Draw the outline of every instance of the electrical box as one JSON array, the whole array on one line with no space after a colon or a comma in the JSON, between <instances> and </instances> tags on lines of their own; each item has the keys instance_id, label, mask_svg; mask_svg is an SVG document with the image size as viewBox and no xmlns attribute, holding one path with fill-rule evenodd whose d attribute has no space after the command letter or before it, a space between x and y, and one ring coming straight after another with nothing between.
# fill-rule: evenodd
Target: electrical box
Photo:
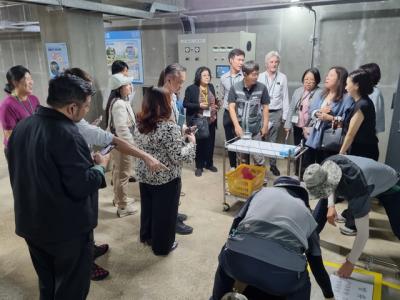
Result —
<instances>
[{"instance_id":1,"label":"electrical box","mask_svg":"<svg viewBox=\"0 0 400 300\"><path fill-rule=\"evenodd\" d=\"M194 78L197 68L204 66L208 67L211 71L212 78L211 82L214 86L217 94L216 97L221 100L221 95L219 95L220 85L220 77L225 73L229 71L229 66L228 55L231 50L238 48L245 52L245 61L251 60L255 60L256 33L240 32L217 33L197 34L186 34L178 35L178 47L179 63L187 68L187 78L181 92L180 98L184 97L185 88L193 83Z\"/></svg>"}]
</instances>

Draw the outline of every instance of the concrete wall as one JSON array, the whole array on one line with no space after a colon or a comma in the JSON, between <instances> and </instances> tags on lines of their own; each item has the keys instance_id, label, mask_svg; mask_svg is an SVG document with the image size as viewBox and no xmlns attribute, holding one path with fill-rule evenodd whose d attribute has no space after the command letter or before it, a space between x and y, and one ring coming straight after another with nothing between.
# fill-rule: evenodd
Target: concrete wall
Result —
<instances>
[{"instance_id":1,"label":"concrete wall","mask_svg":"<svg viewBox=\"0 0 400 300\"><path fill-rule=\"evenodd\" d=\"M3 87L6 82L6 73L10 67L20 64L26 66L32 74L34 81L34 93L39 99L41 103L45 103L47 92L48 80L44 50L41 43L40 33L14 32L0 31L0 94L2 99L4 95ZM38 21L37 11L35 7L23 6L13 6L0 9L0 20L4 22L8 21L17 22L33 22Z\"/></svg>"},{"instance_id":2,"label":"concrete wall","mask_svg":"<svg viewBox=\"0 0 400 300\"><path fill-rule=\"evenodd\" d=\"M323 78L331 66L340 65L351 71L360 65L369 62L375 62L379 64L382 70L382 78L379 85L386 100L386 132L379 135L382 161L385 157L392 112L390 106L400 70L400 37L398 33L400 29L400 2L389 1L388 3L372 4L359 4L336 6L317 7L317 43L315 51L314 63L320 70ZM211 32L229 32L242 30L257 33L256 59L262 66L264 62L264 55L271 50L278 50L282 56L281 69L288 76L290 95L300 84L300 78L306 68L310 66L312 50L311 40L314 21L313 14L305 8L290 8L284 9L256 12L226 14L199 16L196 20L196 32L200 33ZM205 9L216 6L210 1L204 1L200 7L197 1L188 1L187 5L193 9ZM222 129L217 137L223 139ZM217 144L221 144L220 140Z\"/></svg>"},{"instance_id":3,"label":"concrete wall","mask_svg":"<svg viewBox=\"0 0 400 300\"><path fill-rule=\"evenodd\" d=\"M333 5L315 8L317 12L317 43L315 51L315 65L320 68L322 77L332 65L341 65L351 71L361 64L374 61L380 65L382 70L382 79L379 85L386 100L386 134L380 135L381 159L384 158L391 118L390 104L400 69L400 6L400 1L390 0L385 2L362 4ZM212 13L196 17L196 33L215 32L234 32L242 30L257 33L256 60L263 66L265 53L273 49L279 50L282 56L281 71L288 75L290 93L300 85L300 77L311 61L311 40L314 21L313 14L304 8L290 8L277 10L223 14L216 15ZM145 73L145 86L156 84L159 73L167 64L177 61L177 35L183 31L178 19L160 19L149 21L127 20L115 20L110 23L105 23L105 30L124 29L141 29L143 34L142 42ZM13 64L19 63L27 65L32 71L36 80L35 93L44 101L46 77L45 63L38 35L15 34L9 35L0 32L0 77L4 78L4 72ZM190 9L206 9L216 7L229 7L237 5L248 5L259 4L266 1L228 1L216 1L206 0L202 1L186 0L186 7ZM19 18L33 19L35 14L31 12L9 12L8 15L15 15ZM139 110L142 93L139 85L136 97L135 109ZM217 144L221 145L223 140L223 130L221 126L217 138ZM0 16L6 15L1 9Z\"/></svg>"}]
</instances>

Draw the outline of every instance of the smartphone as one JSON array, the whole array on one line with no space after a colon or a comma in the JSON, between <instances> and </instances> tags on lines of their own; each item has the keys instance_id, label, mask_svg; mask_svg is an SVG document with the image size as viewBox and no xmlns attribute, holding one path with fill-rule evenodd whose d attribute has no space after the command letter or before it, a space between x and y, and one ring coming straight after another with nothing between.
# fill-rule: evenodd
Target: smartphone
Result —
<instances>
[{"instance_id":1,"label":"smartphone","mask_svg":"<svg viewBox=\"0 0 400 300\"><path fill-rule=\"evenodd\" d=\"M116 146L115 144L110 144L108 145L102 149L100 150L100 154L104 156L105 155L111 152Z\"/></svg>"}]
</instances>

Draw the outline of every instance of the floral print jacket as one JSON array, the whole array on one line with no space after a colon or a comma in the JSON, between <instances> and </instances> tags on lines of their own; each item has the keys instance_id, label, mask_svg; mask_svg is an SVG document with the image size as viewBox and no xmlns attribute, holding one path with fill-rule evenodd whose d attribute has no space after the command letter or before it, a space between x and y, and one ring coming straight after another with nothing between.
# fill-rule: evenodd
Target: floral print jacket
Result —
<instances>
[{"instance_id":1,"label":"floral print jacket","mask_svg":"<svg viewBox=\"0 0 400 300\"><path fill-rule=\"evenodd\" d=\"M195 157L196 149L196 145L191 143L185 143L183 140L180 127L171 121L160 121L155 130L147 134L141 134L137 129L135 132L135 141L140 149L148 153L167 166L169 170L163 170L155 172L151 172L143 160L138 160L136 168L136 172L139 182L155 185L160 185L165 184L181 176L181 171L183 162L192 163Z\"/></svg>"}]
</instances>

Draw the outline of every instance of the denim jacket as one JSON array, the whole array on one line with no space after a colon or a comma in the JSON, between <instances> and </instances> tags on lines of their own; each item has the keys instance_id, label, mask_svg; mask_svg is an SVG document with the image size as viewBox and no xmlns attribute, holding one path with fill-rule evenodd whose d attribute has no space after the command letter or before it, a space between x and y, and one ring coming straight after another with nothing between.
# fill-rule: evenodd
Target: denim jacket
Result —
<instances>
[{"instance_id":1,"label":"denim jacket","mask_svg":"<svg viewBox=\"0 0 400 300\"><path fill-rule=\"evenodd\" d=\"M331 126L331 122L327 121L323 121L317 129L314 125L306 142L307 146L314 149L318 149L321 144L323 133L325 130ZM351 107L353 102L352 98L346 94L338 101L332 102L331 113L334 116L340 116L343 120ZM314 121L318 120L315 114L320 108L324 100L321 94L321 97L312 102L310 107L311 115L311 119Z\"/></svg>"}]
</instances>

